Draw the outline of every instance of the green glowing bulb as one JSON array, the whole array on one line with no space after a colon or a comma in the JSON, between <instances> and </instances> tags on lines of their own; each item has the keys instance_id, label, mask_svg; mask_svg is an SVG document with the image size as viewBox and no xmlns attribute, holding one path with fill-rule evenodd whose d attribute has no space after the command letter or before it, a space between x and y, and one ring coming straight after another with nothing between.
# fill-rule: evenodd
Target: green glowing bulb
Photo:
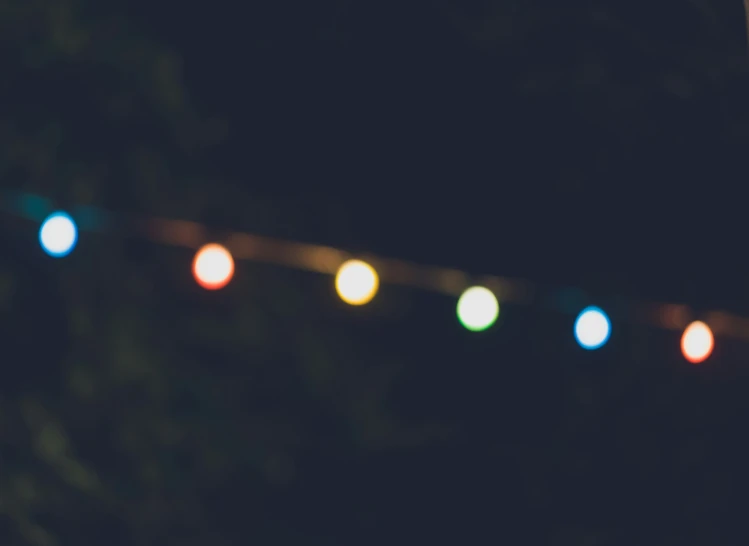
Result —
<instances>
[{"instance_id":1,"label":"green glowing bulb","mask_svg":"<svg viewBox=\"0 0 749 546\"><path fill-rule=\"evenodd\" d=\"M474 331L481 331L490 327L496 320L499 314L499 305L496 297L489 289L479 286L474 286L464 291L458 301L457 308L457 316L462 325L469 330Z\"/></svg>"}]
</instances>

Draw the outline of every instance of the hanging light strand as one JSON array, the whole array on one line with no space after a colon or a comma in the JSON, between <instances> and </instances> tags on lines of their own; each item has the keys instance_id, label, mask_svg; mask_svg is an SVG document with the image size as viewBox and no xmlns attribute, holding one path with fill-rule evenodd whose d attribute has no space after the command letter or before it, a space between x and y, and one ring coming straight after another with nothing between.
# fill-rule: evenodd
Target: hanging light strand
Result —
<instances>
[{"instance_id":1,"label":"hanging light strand","mask_svg":"<svg viewBox=\"0 0 749 546\"><path fill-rule=\"evenodd\" d=\"M366 305L376 296L381 282L424 289L459 298L456 310L459 321L469 330L480 331L490 328L497 320L501 303L533 304L537 292L533 282L491 275L477 277L458 269L420 265L405 261L375 256L356 256L341 249L238 232L228 234L221 243L209 241L209 229L197 222L150 217L132 218L125 222L112 222L117 215L95 207L79 207L70 213L54 210L49 200L37 195L5 192L0 200L2 210L41 223L38 240L46 253L55 258L62 258L73 252L79 237L76 221L81 220L80 229L102 232L112 225L132 225L137 234L155 243L197 250L191 267L197 282L206 289L215 290L225 287L234 276L234 259L261 262L335 276L336 290L343 301L352 305ZM683 330L682 352L689 362L700 363L710 356L714 345L713 333L749 341L749 319L721 311L706 313L702 321L695 321L695 314L688 306L681 304L630 302L631 318L647 325L673 331ZM599 307L589 307L582 310L574 324L574 335L583 349L598 349L608 342L612 323Z\"/></svg>"}]
</instances>

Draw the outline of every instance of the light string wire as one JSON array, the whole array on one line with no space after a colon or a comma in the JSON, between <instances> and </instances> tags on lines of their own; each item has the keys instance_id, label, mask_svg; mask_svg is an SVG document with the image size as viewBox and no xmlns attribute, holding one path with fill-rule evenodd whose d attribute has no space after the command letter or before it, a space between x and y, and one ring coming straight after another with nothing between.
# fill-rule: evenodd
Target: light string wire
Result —
<instances>
[{"instance_id":1,"label":"light string wire","mask_svg":"<svg viewBox=\"0 0 749 546\"><path fill-rule=\"evenodd\" d=\"M228 250L234 259L251 261L335 276L342 264L351 259L363 260L374 268L381 282L426 290L453 297L457 297L471 286L483 286L492 291L502 303L526 305L541 303L543 289L539 285L528 280L490 275L476 276L459 269L421 265L402 260L387 258L367 253L354 253L328 246L297 242L242 232L229 232L223 241L215 241L208 235L212 232L206 225L191 221L149 217L124 217L97 207L74 207L69 212L79 228L86 231L105 232L114 225L125 224L133 228L138 235L158 244L197 250L207 243L218 242ZM686 304L627 301L625 319L648 326L673 331L684 330L694 319L704 322L716 335L749 341L749 318L722 311L710 311L698 314ZM5 191L0 198L0 206L4 212L40 223L51 213L58 210L48 199L34 194ZM566 306L554 305L558 308L574 313L584 307L584 297L574 295L582 292L575 289L558 289L557 294L572 294L572 301Z\"/></svg>"}]
</instances>

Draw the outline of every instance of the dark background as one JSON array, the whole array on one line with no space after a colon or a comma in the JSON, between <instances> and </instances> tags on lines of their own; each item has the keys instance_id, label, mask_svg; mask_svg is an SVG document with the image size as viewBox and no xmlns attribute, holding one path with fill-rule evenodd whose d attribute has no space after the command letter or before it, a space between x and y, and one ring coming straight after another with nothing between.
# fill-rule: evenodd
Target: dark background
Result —
<instances>
[{"instance_id":1,"label":"dark background","mask_svg":"<svg viewBox=\"0 0 749 546\"><path fill-rule=\"evenodd\" d=\"M235 229L483 273L527 278L556 294L556 287L578 286L589 300L612 310L614 334L602 351L583 353L570 335L574 316L552 312L544 299L530 307L503 306L498 326L476 335L459 328L450 298L386 285L370 306L353 310L336 300L329 278L242 262L232 283L219 293L204 293L190 279L188 251L150 245L121 222L104 233L84 232L76 252L58 262L44 256L36 241L37 224L11 216L3 217L0 275L3 350L0 384L0 529L5 544L374 544L425 541L571 545L668 544L745 544L747 347L719 337L713 358L693 367L678 354L679 335L630 322L629 303L636 299L689 303L697 313L712 308L747 313L744 183L749 118L745 18L741 2L582 3L502 2L290 2L197 4L5 0L1 6L0 173L3 188L45 195L58 207L93 206L125 215L157 215L205 222L213 239Z\"/></svg>"}]
</instances>

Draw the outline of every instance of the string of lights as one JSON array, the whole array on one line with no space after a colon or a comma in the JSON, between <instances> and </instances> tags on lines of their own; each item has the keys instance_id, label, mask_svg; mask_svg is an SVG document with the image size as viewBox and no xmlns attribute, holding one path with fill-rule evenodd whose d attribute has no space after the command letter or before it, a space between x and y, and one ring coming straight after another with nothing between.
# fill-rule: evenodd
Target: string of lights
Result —
<instances>
[{"instance_id":1,"label":"string of lights","mask_svg":"<svg viewBox=\"0 0 749 546\"><path fill-rule=\"evenodd\" d=\"M473 276L461 270L421 265L372 255L357 255L332 247L281 240L247 233L232 233L220 242L210 240L208 228L196 222L148 217L129 219L137 234L155 243L186 248L194 251L191 268L195 281L205 290L220 290L231 282L235 269L235 260L262 262L334 276L335 289L339 297L350 306L363 306L373 301L382 283L408 286L432 291L457 298L456 315L463 327L474 332L487 330L495 324L500 312L500 303L531 304L536 301L538 288L530 281L494 276ZM628 318L647 325L673 331L683 331L680 344L681 352L687 361L697 365L706 360L714 349L714 334L749 341L749 319L720 311L709 312L699 316L686 305L659 303L630 302ZM5 192L0 203L5 211L39 223L38 242L49 257L60 259L72 254L79 239L79 229L105 232L115 214L97 208L79 207L67 212L54 209L50 201L38 195ZM612 322L600 306L582 304L572 312L577 313L572 332L581 349L595 350L605 346L611 336Z\"/></svg>"}]
</instances>

